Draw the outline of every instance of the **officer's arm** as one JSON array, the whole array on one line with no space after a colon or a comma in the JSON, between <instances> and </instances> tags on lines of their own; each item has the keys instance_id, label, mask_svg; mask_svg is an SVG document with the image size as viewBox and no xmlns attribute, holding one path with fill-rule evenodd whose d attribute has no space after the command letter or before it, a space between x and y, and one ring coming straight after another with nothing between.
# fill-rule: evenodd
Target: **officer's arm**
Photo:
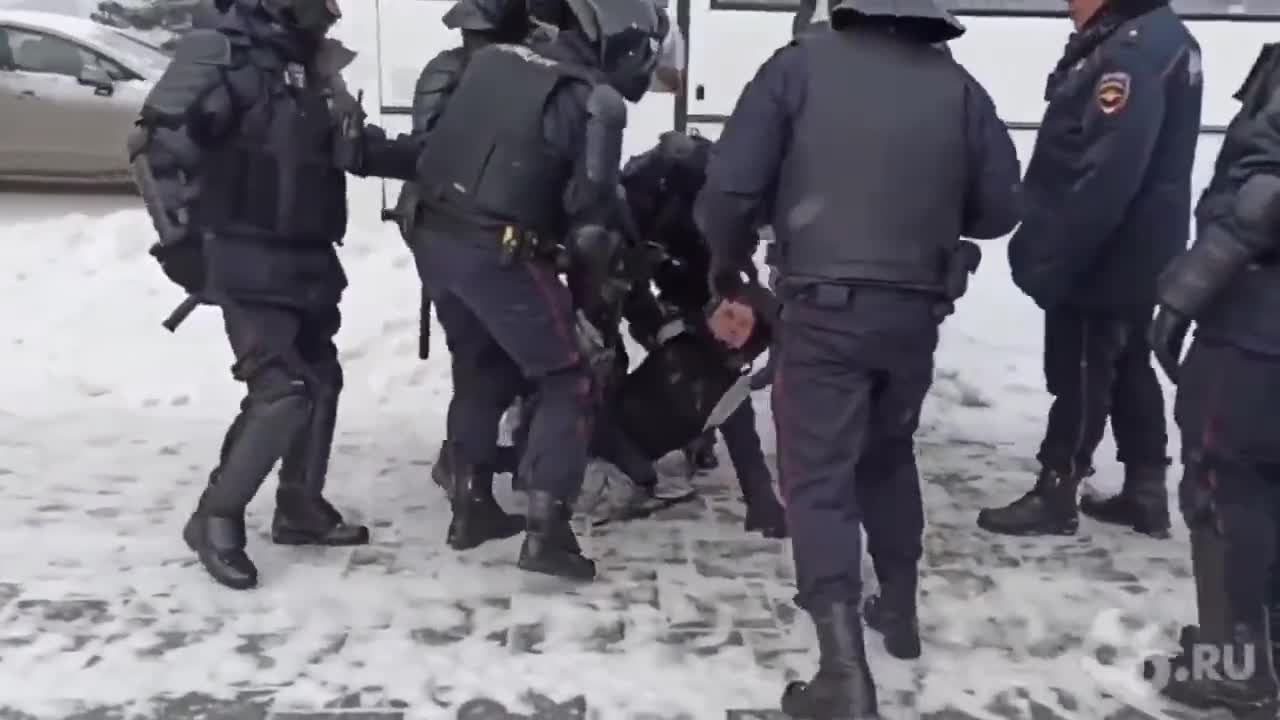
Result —
<instances>
[{"instance_id":1,"label":"officer's arm","mask_svg":"<svg viewBox=\"0 0 1280 720\"><path fill-rule=\"evenodd\" d=\"M1229 216L1211 221L1204 226L1191 249L1172 262L1160 277L1157 290L1160 304L1194 319L1251 261L1280 248L1280 90L1263 111L1255 117L1242 135L1241 156L1230 172L1246 177L1238 193Z\"/></svg>"},{"instance_id":2,"label":"officer's arm","mask_svg":"<svg viewBox=\"0 0 1280 720\"><path fill-rule=\"evenodd\" d=\"M425 66L417 82L411 111L412 131L389 139L381 128L369 125L364 131L358 165L348 169L358 175L388 178L410 181L415 179L417 161L431 131L442 112L464 68L462 48L456 48L439 53Z\"/></svg>"},{"instance_id":3,"label":"officer's arm","mask_svg":"<svg viewBox=\"0 0 1280 720\"><path fill-rule=\"evenodd\" d=\"M417 81L412 106L412 136L420 142L424 141L426 135L434 126L440 116L449 97L455 89L464 68L464 53L462 48L454 48L439 53L427 63Z\"/></svg>"},{"instance_id":4,"label":"officer's arm","mask_svg":"<svg viewBox=\"0 0 1280 720\"><path fill-rule=\"evenodd\" d=\"M547 139L573 159L573 172L564 196L564 206L571 228L606 228L618 212L621 152L627 116L626 102L611 86L602 84L590 87L580 83L574 83L553 97L548 109Z\"/></svg>"},{"instance_id":5,"label":"officer's arm","mask_svg":"<svg viewBox=\"0 0 1280 720\"><path fill-rule=\"evenodd\" d=\"M1017 189L1021 175L1020 165L1013 142L988 93L976 80L970 79L966 100L966 116L969 152L969 178L967 195L964 204L963 235L974 239L990 239L1000 237L1012 231L1020 219L1017 197Z\"/></svg>"},{"instance_id":6,"label":"officer's arm","mask_svg":"<svg viewBox=\"0 0 1280 720\"><path fill-rule=\"evenodd\" d=\"M782 160L790 140L792 118L803 103L804 79L803 55L798 47L789 44L765 62L744 89L713 150L708 164L706 181L695 203L695 218L715 260L713 265L720 268L747 267L757 240L756 226L761 209L771 202Z\"/></svg>"},{"instance_id":7,"label":"officer's arm","mask_svg":"<svg viewBox=\"0 0 1280 720\"><path fill-rule=\"evenodd\" d=\"M1066 236L1072 239L1075 260L1071 269L1076 271L1087 267L1123 219L1124 214L1143 183L1165 112L1162 74L1139 54L1141 49L1133 42L1124 42L1103 59L1101 72L1084 111L1081 142L1083 151L1076 165L1080 174L1071 185L1068 197L1064 199Z\"/></svg>"}]
</instances>

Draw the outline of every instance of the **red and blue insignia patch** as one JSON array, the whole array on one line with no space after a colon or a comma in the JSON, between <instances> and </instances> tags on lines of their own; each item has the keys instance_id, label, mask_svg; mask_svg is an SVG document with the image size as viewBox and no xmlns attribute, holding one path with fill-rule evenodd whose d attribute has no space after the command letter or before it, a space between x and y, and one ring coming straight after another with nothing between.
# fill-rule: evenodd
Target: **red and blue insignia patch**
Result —
<instances>
[{"instance_id":1,"label":"red and blue insignia patch","mask_svg":"<svg viewBox=\"0 0 1280 720\"><path fill-rule=\"evenodd\" d=\"M1105 114L1110 115L1120 111L1126 104L1129 97L1131 86L1131 78L1129 74L1124 72L1113 72L1104 74L1100 79L1095 94L1096 101L1100 110Z\"/></svg>"}]
</instances>

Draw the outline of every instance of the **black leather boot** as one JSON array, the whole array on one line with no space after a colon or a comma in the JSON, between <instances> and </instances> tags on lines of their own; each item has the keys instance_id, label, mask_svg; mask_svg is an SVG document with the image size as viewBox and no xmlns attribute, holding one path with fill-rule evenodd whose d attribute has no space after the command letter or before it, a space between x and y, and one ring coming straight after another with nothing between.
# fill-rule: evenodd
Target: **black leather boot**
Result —
<instances>
[{"instance_id":1,"label":"black leather boot","mask_svg":"<svg viewBox=\"0 0 1280 720\"><path fill-rule=\"evenodd\" d=\"M1155 465L1125 465L1124 483L1120 493L1109 498L1097 499L1088 496L1082 497L1079 504L1080 512L1100 522L1130 527L1137 532L1159 539L1170 538L1170 517L1166 482L1167 464Z\"/></svg>"},{"instance_id":2,"label":"black leather boot","mask_svg":"<svg viewBox=\"0 0 1280 720\"><path fill-rule=\"evenodd\" d=\"M196 553L198 559L205 571L218 583L228 588L240 590L256 587L258 580L258 570L246 553L246 533L244 516L224 517L210 515L203 496L200 503L183 528L183 537L189 548ZM211 479L211 484L216 482L216 473Z\"/></svg>"},{"instance_id":3,"label":"black leather boot","mask_svg":"<svg viewBox=\"0 0 1280 720\"><path fill-rule=\"evenodd\" d=\"M1200 710L1226 709L1238 718L1275 720L1278 707L1275 666L1270 649L1270 615L1260 602L1249 618L1233 618L1232 604L1228 596L1225 571L1229 549L1223 537L1211 524L1192 527L1191 540L1199 625L1184 627L1179 638L1180 652L1164 660L1162 669L1148 662L1144 671L1149 679L1160 679L1166 684L1159 691L1171 700ZM1216 658L1217 662L1205 667L1205 658Z\"/></svg>"},{"instance_id":4,"label":"black leather boot","mask_svg":"<svg viewBox=\"0 0 1280 720\"><path fill-rule=\"evenodd\" d=\"M710 430L705 432L684 449L685 460L693 472L714 470L720 466L715 450L716 443L715 430Z\"/></svg>"},{"instance_id":5,"label":"black leather boot","mask_svg":"<svg viewBox=\"0 0 1280 720\"><path fill-rule=\"evenodd\" d=\"M1225 709L1237 718L1251 720L1274 720L1280 707L1279 691L1269 640L1269 620L1265 613L1260 613L1256 622L1240 623L1232 628L1229 642L1212 642L1201 636L1196 627L1184 627L1180 638L1181 652L1168 660L1168 682L1159 691L1170 700L1200 710ZM1215 663L1196 662L1196 657L1217 659Z\"/></svg>"},{"instance_id":6,"label":"black leather boot","mask_svg":"<svg viewBox=\"0 0 1280 720\"><path fill-rule=\"evenodd\" d=\"M432 481L445 492L447 496L452 496L452 469L450 464L452 460L451 443L446 438L441 444L439 452L431 471Z\"/></svg>"},{"instance_id":7,"label":"black leather boot","mask_svg":"<svg viewBox=\"0 0 1280 720\"><path fill-rule=\"evenodd\" d=\"M820 654L818 671L810 682L792 682L785 689L781 701L782 713L797 720L879 720L878 705L875 687L866 658L861 621L855 603L842 603L810 613L816 627Z\"/></svg>"},{"instance_id":8,"label":"black leather boot","mask_svg":"<svg viewBox=\"0 0 1280 720\"><path fill-rule=\"evenodd\" d=\"M337 395L317 398L308 421L285 454L280 469L275 511L272 524L272 540L279 545L351 546L367 544L370 539L368 528L362 525L345 524L341 514L323 497L336 421Z\"/></svg>"},{"instance_id":9,"label":"black leather boot","mask_svg":"<svg viewBox=\"0 0 1280 720\"><path fill-rule=\"evenodd\" d=\"M526 535L517 564L523 570L578 580L594 580L596 570L594 562L582 555L582 551L570 524L571 508L563 501L544 491L530 491Z\"/></svg>"},{"instance_id":10,"label":"black leather boot","mask_svg":"<svg viewBox=\"0 0 1280 720\"><path fill-rule=\"evenodd\" d=\"M249 397L242 402L240 412L228 428L221 447L218 468L214 470L192 516L183 528L183 540L195 552L202 566L216 582L232 589L249 589L258 583L258 571L246 553L245 510L274 465L307 420L310 405L304 396L289 395L264 401Z\"/></svg>"},{"instance_id":11,"label":"black leather boot","mask_svg":"<svg viewBox=\"0 0 1280 720\"><path fill-rule=\"evenodd\" d=\"M983 509L978 514L977 525L988 532L1017 536L1074 535L1078 528L1077 492L1083 475L1067 476L1045 467L1040 472L1036 483L1032 490L1011 504L1001 507Z\"/></svg>"},{"instance_id":12,"label":"black leather boot","mask_svg":"<svg viewBox=\"0 0 1280 720\"><path fill-rule=\"evenodd\" d=\"M525 527L525 517L507 514L497 502L493 494L493 472L484 468L472 467L455 456L450 462L453 472L453 492L451 496L452 517L447 534L447 544L455 550L461 551L474 548L487 541L512 537L520 533Z\"/></svg>"},{"instance_id":13,"label":"black leather boot","mask_svg":"<svg viewBox=\"0 0 1280 720\"><path fill-rule=\"evenodd\" d=\"M895 658L907 660L920 658L922 651L917 611L917 576L915 567L909 570L889 575L880 579L881 586L879 594L868 598L863 607L863 616L868 627L882 634L885 650Z\"/></svg>"},{"instance_id":14,"label":"black leather boot","mask_svg":"<svg viewBox=\"0 0 1280 720\"><path fill-rule=\"evenodd\" d=\"M770 487L754 489L749 495L744 487L744 502L746 506L746 516L744 522L744 530L748 532L758 532L766 538L779 539L788 537L789 533L784 509Z\"/></svg>"}]
</instances>

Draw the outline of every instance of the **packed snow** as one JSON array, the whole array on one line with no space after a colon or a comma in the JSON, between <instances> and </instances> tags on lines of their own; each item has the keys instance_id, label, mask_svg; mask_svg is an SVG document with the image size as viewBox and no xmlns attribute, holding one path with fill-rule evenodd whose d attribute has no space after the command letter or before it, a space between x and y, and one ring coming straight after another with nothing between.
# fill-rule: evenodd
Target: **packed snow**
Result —
<instances>
[{"instance_id":1,"label":"packed snow","mask_svg":"<svg viewBox=\"0 0 1280 720\"><path fill-rule=\"evenodd\" d=\"M586 552L601 561L601 578L591 586L570 588L514 569L518 538L457 555L443 546L447 503L428 477L449 396L447 355L415 359L418 283L403 242L376 218L379 187L363 182L352 191L356 218L342 253L352 279L339 340L348 375L330 484L332 499L350 515L373 525L374 543L366 548L327 550L275 547L266 539L273 495L270 484L251 508L251 553L263 570L263 588L242 594L215 587L178 538L239 398L217 312L202 308L173 336L158 322L180 297L145 254L153 231L133 200L6 196L0 203L0 292L4 373L0 387L0 718L250 717L338 708L373 708L395 718L454 718L469 699L486 698L533 717L571 717L578 695L595 718L717 718L728 709L776 708L783 681L814 671L813 628L794 606L789 543L748 537L741 530L742 507L728 464L698 480L704 500L652 519L584 531ZM973 523L980 506L1008 501L1029 487L1048 398L1042 389L1040 313L1010 285L1002 242L990 243L972 291L948 322L918 444L929 522L922 585L923 659L913 663L890 659L871 635L870 651L887 718L1133 718L1163 716L1164 706L1136 680L1137 658L1167 643L1193 612L1185 529L1164 543L1084 520L1079 537L1015 540L984 534ZM1097 484L1114 490L1120 478L1110 446L1100 449ZM760 394L761 430L772 462L773 440L765 392ZM672 458L663 471L678 476L683 462Z\"/></svg>"},{"instance_id":2,"label":"packed snow","mask_svg":"<svg viewBox=\"0 0 1280 720\"><path fill-rule=\"evenodd\" d=\"M95 196L0 195L0 647L0 719L216 718L483 719L507 717L716 720L728 711L775 708L785 680L810 676L816 663L811 624L795 607L789 543L744 535L743 510L724 452L720 469L696 479L702 499L650 519L580 531L602 574L591 586L571 586L515 570L518 538L457 555L444 546L447 502L428 477L450 392L443 342L426 362L416 359L418 282L404 242L376 217L383 189L373 181L352 187L353 224L342 252L351 281L339 340L347 377L328 492L339 508L373 527L374 544L354 549L282 548L268 542L272 481L250 509L251 554L262 570L263 587L242 594L213 585L178 537L241 396L216 311L202 308L173 336L158 323L181 298L145 254L154 233L135 200ZM1075 538L1010 539L979 532L973 521L980 507L1009 501L1030 487L1049 398L1042 388L1040 312L1011 285L1003 242L991 242L970 293L947 323L918 444L928 518L921 612L925 656L912 663L892 659L868 636L885 718L1126 720L1179 717L1136 677L1139 658L1172 643L1178 625L1194 617L1185 527L1164 543L1085 520ZM378 58L376 18L353 12L338 29L361 54L347 82L376 93L383 105L402 104L425 52L423 42L404 42L405 54ZM638 153L670 122L669 98L657 98L633 113L627 150ZM387 23L410 35L426 27L408 15L441 11L438 3L401 3ZM1109 441L1098 451L1095 483L1107 493L1119 488L1120 473ZM761 430L772 463L773 439L767 393L757 393ZM661 464L668 476L684 473L680 459ZM1018 137L1025 163L1031 136Z\"/></svg>"}]
</instances>

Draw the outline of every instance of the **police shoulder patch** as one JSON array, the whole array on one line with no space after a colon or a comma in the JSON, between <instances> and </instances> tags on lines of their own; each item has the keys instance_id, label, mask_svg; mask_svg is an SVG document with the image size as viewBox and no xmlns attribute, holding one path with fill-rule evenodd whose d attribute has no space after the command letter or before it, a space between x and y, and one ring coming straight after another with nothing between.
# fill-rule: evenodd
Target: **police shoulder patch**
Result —
<instances>
[{"instance_id":1,"label":"police shoulder patch","mask_svg":"<svg viewBox=\"0 0 1280 720\"><path fill-rule=\"evenodd\" d=\"M1095 96L1098 107L1103 113L1108 115L1113 114L1123 109L1128 100L1131 88L1131 76L1125 72L1110 72L1102 75L1096 87Z\"/></svg>"}]
</instances>

